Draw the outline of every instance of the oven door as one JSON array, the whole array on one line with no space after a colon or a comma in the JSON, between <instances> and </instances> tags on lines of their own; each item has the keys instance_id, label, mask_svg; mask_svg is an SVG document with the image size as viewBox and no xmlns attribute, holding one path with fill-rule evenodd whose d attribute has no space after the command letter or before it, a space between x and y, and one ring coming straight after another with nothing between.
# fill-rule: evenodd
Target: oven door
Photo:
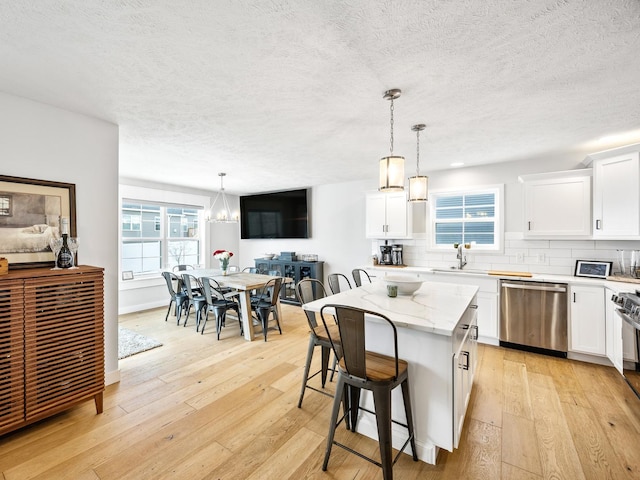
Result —
<instances>
[{"instance_id":1,"label":"oven door","mask_svg":"<svg viewBox=\"0 0 640 480\"><path fill-rule=\"evenodd\" d=\"M640 396L640 323L631 318L623 309L617 308L616 312L622 319L622 346L623 374L627 382L631 387L639 399Z\"/></svg>"}]
</instances>

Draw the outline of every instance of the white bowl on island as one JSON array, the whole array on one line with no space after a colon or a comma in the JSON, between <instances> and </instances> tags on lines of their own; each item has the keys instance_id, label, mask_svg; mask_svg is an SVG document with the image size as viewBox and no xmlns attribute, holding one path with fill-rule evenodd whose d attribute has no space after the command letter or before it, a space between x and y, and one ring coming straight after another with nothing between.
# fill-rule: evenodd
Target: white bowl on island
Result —
<instances>
[{"instance_id":1,"label":"white bowl on island","mask_svg":"<svg viewBox=\"0 0 640 480\"><path fill-rule=\"evenodd\" d=\"M393 285L397 286L398 294L401 295L411 295L415 293L422 285L423 281L417 277L413 276L391 275L388 275L381 278L386 285L386 286Z\"/></svg>"}]
</instances>

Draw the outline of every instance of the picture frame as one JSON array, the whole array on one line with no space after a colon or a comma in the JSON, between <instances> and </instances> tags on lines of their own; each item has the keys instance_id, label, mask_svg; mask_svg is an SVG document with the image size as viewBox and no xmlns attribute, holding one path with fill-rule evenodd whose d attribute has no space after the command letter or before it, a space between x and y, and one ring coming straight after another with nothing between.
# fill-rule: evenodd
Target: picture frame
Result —
<instances>
[{"instance_id":1,"label":"picture frame","mask_svg":"<svg viewBox=\"0 0 640 480\"><path fill-rule=\"evenodd\" d=\"M9 269L47 267L53 267L55 259L49 244L49 239L60 235L61 217L69 217L69 236L76 237L76 207L75 184L28 178L0 175L0 256L8 259Z\"/></svg>"},{"instance_id":2,"label":"picture frame","mask_svg":"<svg viewBox=\"0 0 640 480\"><path fill-rule=\"evenodd\" d=\"M130 271L122 271L122 280L125 281L134 279L134 275L133 271L129 270Z\"/></svg>"},{"instance_id":3,"label":"picture frame","mask_svg":"<svg viewBox=\"0 0 640 480\"><path fill-rule=\"evenodd\" d=\"M607 278L611 272L613 262L603 261L597 261L577 260L575 268L574 276L579 277L601 278L602 279Z\"/></svg>"}]
</instances>

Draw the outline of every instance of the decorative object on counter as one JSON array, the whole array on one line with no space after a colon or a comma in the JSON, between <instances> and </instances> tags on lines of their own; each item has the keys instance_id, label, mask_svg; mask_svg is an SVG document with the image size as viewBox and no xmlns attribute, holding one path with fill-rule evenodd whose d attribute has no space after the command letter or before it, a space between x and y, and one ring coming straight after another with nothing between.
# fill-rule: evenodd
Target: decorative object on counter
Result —
<instances>
[{"instance_id":1,"label":"decorative object on counter","mask_svg":"<svg viewBox=\"0 0 640 480\"><path fill-rule=\"evenodd\" d=\"M579 277L586 277L606 279L610 274L612 266L612 262L602 261L595 261L577 260L575 270L574 276Z\"/></svg>"},{"instance_id":2,"label":"decorative object on counter","mask_svg":"<svg viewBox=\"0 0 640 480\"><path fill-rule=\"evenodd\" d=\"M69 240L69 247L72 253L73 257L73 263L75 265L70 268L74 269L78 268L77 254L79 246L79 238L77 237L69 237L68 242Z\"/></svg>"},{"instance_id":3,"label":"decorative object on counter","mask_svg":"<svg viewBox=\"0 0 640 480\"><path fill-rule=\"evenodd\" d=\"M222 276L227 275L229 264L229 259L233 256L232 252L224 250L216 250L213 254L214 258L218 259L220 263L220 269L222 272Z\"/></svg>"},{"instance_id":4,"label":"decorative object on counter","mask_svg":"<svg viewBox=\"0 0 640 480\"><path fill-rule=\"evenodd\" d=\"M268 260L273 259L276 255L272 253L265 253L262 258Z\"/></svg>"},{"instance_id":5,"label":"decorative object on counter","mask_svg":"<svg viewBox=\"0 0 640 480\"><path fill-rule=\"evenodd\" d=\"M51 249L54 255L54 267L50 270L58 270L61 268L57 266L58 256L60 251L62 247L62 238L52 237L49 242L50 246Z\"/></svg>"},{"instance_id":6,"label":"decorative object on counter","mask_svg":"<svg viewBox=\"0 0 640 480\"><path fill-rule=\"evenodd\" d=\"M387 284L387 295L392 298L397 297L398 292L398 288L397 285L393 285L389 284L388 286Z\"/></svg>"},{"instance_id":7,"label":"decorative object on counter","mask_svg":"<svg viewBox=\"0 0 640 480\"><path fill-rule=\"evenodd\" d=\"M280 254L278 258L281 260L290 261L295 261L297 260L296 256L296 252L280 252Z\"/></svg>"},{"instance_id":8,"label":"decorative object on counter","mask_svg":"<svg viewBox=\"0 0 640 480\"><path fill-rule=\"evenodd\" d=\"M239 219L239 216L237 212L232 213L227 200L223 183L223 179L226 175L226 173L222 172L217 174L220 178L220 189L217 194L208 210L206 221L213 223L238 223ZM222 197L222 208L214 217L214 209L219 197Z\"/></svg>"},{"instance_id":9,"label":"decorative object on counter","mask_svg":"<svg viewBox=\"0 0 640 480\"><path fill-rule=\"evenodd\" d=\"M422 285L423 281L417 277L413 276L388 275L383 277L382 276L383 282L388 286L395 286L397 289L397 294L402 295L413 295Z\"/></svg>"},{"instance_id":10,"label":"decorative object on counter","mask_svg":"<svg viewBox=\"0 0 640 480\"><path fill-rule=\"evenodd\" d=\"M403 245L399 244L395 244L393 245L392 246L391 257L391 261L392 265L397 266L402 266L404 265L403 260Z\"/></svg>"},{"instance_id":11,"label":"decorative object on counter","mask_svg":"<svg viewBox=\"0 0 640 480\"><path fill-rule=\"evenodd\" d=\"M64 217L61 220L61 226L62 244L60 249L57 255L56 266L60 269L68 269L74 267L74 256L69 246L68 223L68 218Z\"/></svg>"},{"instance_id":12,"label":"decorative object on counter","mask_svg":"<svg viewBox=\"0 0 640 480\"><path fill-rule=\"evenodd\" d=\"M640 250L632 250L631 252L630 273L633 278L640 278Z\"/></svg>"},{"instance_id":13,"label":"decorative object on counter","mask_svg":"<svg viewBox=\"0 0 640 480\"><path fill-rule=\"evenodd\" d=\"M317 262L318 260L318 255L316 254L303 254L298 257L300 257L299 260L307 262Z\"/></svg>"},{"instance_id":14,"label":"decorative object on counter","mask_svg":"<svg viewBox=\"0 0 640 480\"><path fill-rule=\"evenodd\" d=\"M382 158L379 163L379 190L384 192L393 191L400 191L404 190L404 157L393 154L394 139L393 137L394 115L394 100L400 97L401 93L401 89L392 89L386 91L383 97L386 100L390 100L390 155Z\"/></svg>"},{"instance_id":15,"label":"decorative object on counter","mask_svg":"<svg viewBox=\"0 0 640 480\"><path fill-rule=\"evenodd\" d=\"M50 239L60 237L60 217L69 218L69 236L75 236L75 184L64 183L0 175L0 214L4 220L0 230L0 253L11 265L11 269L46 267L55 266L55 258L50 245Z\"/></svg>"},{"instance_id":16,"label":"decorative object on counter","mask_svg":"<svg viewBox=\"0 0 640 480\"><path fill-rule=\"evenodd\" d=\"M0 275L3 275L8 274L8 261L6 258L2 257L0 257Z\"/></svg>"},{"instance_id":17,"label":"decorative object on counter","mask_svg":"<svg viewBox=\"0 0 640 480\"><path fill-rule=\"evenodd\" d=\"M420 176L419 155L420 154L419 147L419 138L420 132L426 128L426 124L415 124L411 129L416 132L417 145L416 152L416 175L412 177L409 177L409 195L408 202L426 202L428 194L428 176Z\"/></svg>"},{"instance_id":18,"label":"decorative object on counter","mask_svg":"<svg viewBox=\"0 0 640 480\"><path fill-rule=\"evenodd\" d=\"M618 249L617 251L616 249L618 273L623 276L626 274L626 251L624 250Z\"/></svg>"}]
</instances>

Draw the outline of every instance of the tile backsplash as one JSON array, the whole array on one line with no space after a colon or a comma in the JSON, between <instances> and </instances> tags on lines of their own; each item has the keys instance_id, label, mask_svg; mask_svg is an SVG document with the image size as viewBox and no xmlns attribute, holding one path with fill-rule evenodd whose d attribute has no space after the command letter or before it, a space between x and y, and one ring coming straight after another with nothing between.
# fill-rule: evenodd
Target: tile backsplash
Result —
<instances>
[{"instance_id":1,"label":"tile backsplash","mask_svg":"<svg viewBox=\"0 0 640 480\"><path fill-rule=\"evenodd\" d=\"M521 232L506 232L504 239L504 253L473 252L473 248L465 251L467 258L467 269L518 271L564 275L574 275L576 260L613 261L613 273L618 273L617 250L640 250L640 241L584 240L534 240L524 239ZM404 263L410 266L445 268L457 265L456 250L452 248L450 252L433 252L428 250L426 237L395 242L404 244L403 255ZM373 252L379 252L379 243L373 241Z\"/></svg>"}]
</instances>

